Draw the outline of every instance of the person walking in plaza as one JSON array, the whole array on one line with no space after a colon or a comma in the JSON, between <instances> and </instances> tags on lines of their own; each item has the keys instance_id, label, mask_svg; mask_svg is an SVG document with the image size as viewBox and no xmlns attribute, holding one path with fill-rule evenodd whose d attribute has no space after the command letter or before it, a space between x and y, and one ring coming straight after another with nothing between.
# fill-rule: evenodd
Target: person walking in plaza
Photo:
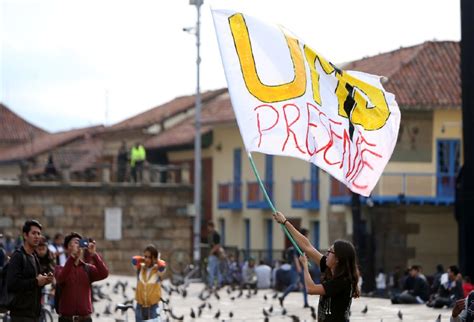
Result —
<instances>
[{"instance_id":1,"label":"person walking in plaza","mask_svg":"<svg viewBox=\"0 0 474 322\"><path fill-rule=\"evenodd\" d=\"M130 154L130 162L132 178L135 183L142 182L143 176L143 169L144 163L146 160L146 151L143 145L138 142L136 142L136 143L132 148Z\"/></svg>"},{"instance_id":2,"label":"person walking in plaza","mask_svg":"<svg viewBox=\"0 0 474 322\"><path fill-rule=\"evenodd\" d=\"M215 229L214 223L212 221L208 221L208 242L210 250L209 253L207 270L209 275L208 278L208 287L212 290L217 278L217 288L221 288L223 280L222 273L220 267L220 258L223 251L220 242L220 235Z\"/></svg>"},{"instance_id":3,"label":"person walking in plaza","mask_svg":"<svg viewBox=\"0 0 474 322\"><path fill-rule=\"evenodd\" d=\"M41 274L40 269L40 264L34 250L38 247L40 241L42 226L37 220L29 220L24 223L22 231L24 242L22 247L14 252L10 259L7 274L7 284L8 292L14 293L14 299L10 310L11 322L38 322L41 310L41 293L43 286L51 283L53 279L52 274Z\"/></svg>"},{"instance_id":4,"label":"person walking in plaza","mask_svg":"<svg viewBox=\"0 0 474 322\"><path fill-rule=\"evenodd\" d=\"M281 212L276 212L272 215L276 221L286 227L295 241L304 253L300 257L300 261L303 267L304 273L304 278L308 294L313 294L320 295L318 310L318 321L329 322L344 322L349 321L350 310L352 299L359 297L360 291L357 286L359 277L359 273L356 262L357 260L355 249L351 242L343 240L336 240L327 251L326 255L321 254L309 241L305 236L298 231L285 217ZM315 284L311 278L308 268L308 261L307 256L320 266L320 270L323 275L321 284Z\"/></svg>"},{"instance_id":5,"label":"person walking in plaza","mask_svg":"<svg viewBox=\"0 0 474 322\"><path fill-rule=\"evenodd\" d=\"M290 274L290 283L288 287L284 290L283 295L279 297L279 301L281 306L283 306L283 303L287 295L291 292L298 290L301 282L304 286L304 277L302 268L297 255L296 250L292 245L287 249L286 254L287 260L289 265L291 265ZM303 291L304 297L304 308L309 307L307 300L307 293L305 287Z\"/></svg>"},{"instance_id":6,"label":"person walking in plaza","mask_svg":"<svg viewBox=\"0 0 474 322\"><path fill-rule=\"evenodd\" d=\"M57 287L60 291L58 308L59 318L59 322L76 322L78 321L89 322L93 321L91 315L93 311L91 297L91 283L105 279L108 275L108 269L96 250L96 241L80 242L83 238L80 234L73 232L66 236L64 242L64 247L68 256L64 267L56 266L55 271L55 275ZM86 248L90 256L93 260L95 265L84 262L84 252Z\"/></svg>"},{"instance_id":7,"label":"person walking in plaza","mask_svg":"<svg viewBox=\"0 0 474 322\"><path fill-rule=\"evenodd\" d=\"M56 233L54 237L53 241L48 247L51 253L55 256L56 264L57 265L64 266L64 265L66 261L66 255L63 246L64 240L64 236L60 233Z\"/></svg>"},{"instance_id":8,"label":"person walking in plaza","mask_svg":"<svg viewBox=\"0 0 474 322\"><path fill-rule=\"evenodd\" d=\"M136 322L140 322L144 320L148 320L157 319L158 315L157 311L159 302L161 298L161 279L165 271L166 266L162 260L158 258L158 252L155 246L150 244L144 250L143 261L132 262L137 270L137 284L135 298L137 303L135 311Z\"/></svg>"}]
</instances>

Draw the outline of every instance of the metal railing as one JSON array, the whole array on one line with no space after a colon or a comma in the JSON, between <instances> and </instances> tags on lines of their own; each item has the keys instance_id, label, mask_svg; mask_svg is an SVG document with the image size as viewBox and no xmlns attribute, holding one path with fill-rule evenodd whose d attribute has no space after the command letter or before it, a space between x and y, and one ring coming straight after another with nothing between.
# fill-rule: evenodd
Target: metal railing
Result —
<instances>
[{"instance_id":1,"label":"metal railing","mask_svg":"<svg viewBox=\"0 0 474 322\"><path fill-rule=\"evenodd\" d=\"M398 173L383 173L377 184L373 190L370 198L376 203L384 203L391 202L409 204L451 204L454 202L455 184L456 176L431 173L415 173L402 172ZM330 203L335 204L348 204L351 200L351 192L346 186L335 179L331 179L331 186Z\"/></svg>"},{"instance_id":2,"label":"metal railing","mask_svg":"<svg viewBox=\"0 0 474 322\"><path fill-rule=\"evenodd\" d=\"M269 209L270 207L265 199L264 195L260 187L258 182L254 181L250 182L247 182L247 208L256 208ZM263 181L265 188L270 199L272 199L273 195L273 189L274 181Z\"/></svg>"},{"instance_id":3,"label":"metal railing","mask_svg":"<svg viewBox=\"0 0 474 322\"><path fill-rule=\"evenodd\" d=\"M292 208L298 208L319 209L319 192L318 181L314 180L302 179L304 180L292 180Z\"/></svg>"},{"instance_id":4,"label":"metal railing","mask_svg":"<svg viewBox=\"0 0 474 322\"><path fill-rule=\"evenodd\" d=\"M218 183L218 207L221 209L242 209L242 196L241 192L242 184L241 182L231 182L227 183Z\"/></svg>"}]
</instances>

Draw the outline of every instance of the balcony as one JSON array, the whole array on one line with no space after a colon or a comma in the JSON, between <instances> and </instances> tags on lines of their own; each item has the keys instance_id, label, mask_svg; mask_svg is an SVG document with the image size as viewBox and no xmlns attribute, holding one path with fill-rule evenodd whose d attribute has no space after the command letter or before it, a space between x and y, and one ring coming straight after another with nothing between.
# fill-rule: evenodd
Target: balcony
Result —
<instances>
[{"instance_id":1,"label":"balcony","mask_svg":"<svg viewBox=\"0 0 474 322\"><path fill-rule=\"evenodd\" d=\"M455 185L456 177L451 175L444 175L433 173L384 173L372 192L371 198L375 204L384 204L391 203L408 205L413 204L422 205L426 204L439 205L451 205L454 203ZM351 192L343 184L333 178L331 181L331 189L330 204L350 204L351 200ZM361 200L364 202L365 198Z\"/></svg>"},{"instance_id":2,"label":"balcony","mask_svg":"<svg viewBox=\"0 0 474 322\"><path fill-rule=\"evenodd\" d=\"M235 209L237 210L242 209L241 186L243 185L239 182L231 182L227 183L218 183L218 209Z\"/></svg>"},{"instance_id":3,"label":"balcony","mask_svg":"<svg viewBox=\"0 0 474 322\"><path fill-rule=\"evenodd\" d=\"M266 200L262 191L259 186L258 182L247 182L247 208L266 209L270 209L270 206ZM270 199L272 200L273 190L273 181L264 181L263 183Z\"/></svg>"},{"instance_id":4,"label":"balcony","mask_svg":"<svg viewBox=\"0 0 474 322\"><path fill-rule=\"evenodd\" d=\"M292 208L302 208L307 209L318 210L320 206L319 201L318 181L312 180L314 181L302 179L304 180L292 180Z\"/></svg>"}]
</instances>

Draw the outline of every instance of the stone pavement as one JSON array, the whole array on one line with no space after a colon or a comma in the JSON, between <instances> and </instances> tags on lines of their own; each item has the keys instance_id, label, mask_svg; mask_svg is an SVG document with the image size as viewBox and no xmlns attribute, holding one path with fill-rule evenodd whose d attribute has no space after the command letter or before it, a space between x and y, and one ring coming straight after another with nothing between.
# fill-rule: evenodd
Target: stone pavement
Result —
<instances>
[{"instance_id":1,"label":"stone pavement","mask_svg":"<svg viewBox=\"0 0 474 322\"><path fill-rule=\"evenodd\" d=\"M203 303L198 297L204 286L200 283L191 283L188 288L186 297L175 293L170 296L164 291L162 297L170 300L169 305L163 305L170 308L175 316L184 316L184 321L264 321L263 308L267 311L273 306L273 310L268 321L292 321L291 315L297 315L301 321L314 321L310 309L303 309L302 293L292 292L285 300L284 305L287 311L286 316L282 316L282 310L277 299L272 299L273 290L259 290L257 294L247 298L247 292L244 292L242 297L231 300L231 297L237 297L238 291L228 294L225 287L219 291L220 301L213 295L206 301L211 304L211 309L207 306L202 312L201 318L190 318L191 307L196 312L199 305ZM392 305L388 299L383 299L362 297L353 301L351 309L352 313L350 321L371 321L382 322L401 321L396 314L401 310L403 317L403 321L435 321L439 314L441 314L441 321L449 321L451 311L447 309L435 309L429 308L424 305ZM111 296L112 302L105 300L96 303L94 321L113 322L117 319L125 320L125 316L121 316L120 312L115 312L115 305L125 300L134 298L134 293L131 287L136 285L135 277L129 276L120 276L114 275L103 281L95 283L102 286L103 291ZM117 295L113 291L113 287L118 280L129 282L124 298L120 290ZM317 309L318 296L310 296L309 303ZM103 313L107 305L112 309L112 315L104 315ZM133 312L129 311L127 321L134 322L135 318ZM219 319L213 318L219 309L221 313ZM360 312L367 306L368 310L366 314ZM233 312L233 318L229 317L229 312ZM169 285L169 281L165 281L163 285ZM176 321L170 317L168 321ZM268 300L263 299L265 294ZM166 321L166 318L161 320Z\"/></svg>"}]
</instances>

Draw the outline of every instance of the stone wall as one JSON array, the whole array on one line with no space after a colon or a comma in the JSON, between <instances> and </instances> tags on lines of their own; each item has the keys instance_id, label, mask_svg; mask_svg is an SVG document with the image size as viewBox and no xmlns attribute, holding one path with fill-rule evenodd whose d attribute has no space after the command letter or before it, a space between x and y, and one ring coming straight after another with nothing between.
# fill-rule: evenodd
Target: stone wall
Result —
<instances>
[{"instance_id":1,"label":"stone wall","mask_svg":"<svg viewBox=\"0 0 474 322\"><path fill-rule=\"evenodd\" d=\"M65 185L55 183L24 186L18 185L0 185L0 232L9 233L15 236L20 235L22 225L26 219L38 219L44 227L43 233L53 237L56 232L68 233L74 231L96 240L98 250L104 257L112 274L132 274L130 260L133 255L140 255L147 244L152 243L158 247L163 259L167 260L173 250L180 249L188 251L191 257L192 237L192 218L186 214L186 206L192 202L192 187L188 185L134 186L125 187L110 185L73 184ZM120 207L122 211L122 239L118 241L105 240L105 210L109 207Z\"/></svg>"}]
</instances>

